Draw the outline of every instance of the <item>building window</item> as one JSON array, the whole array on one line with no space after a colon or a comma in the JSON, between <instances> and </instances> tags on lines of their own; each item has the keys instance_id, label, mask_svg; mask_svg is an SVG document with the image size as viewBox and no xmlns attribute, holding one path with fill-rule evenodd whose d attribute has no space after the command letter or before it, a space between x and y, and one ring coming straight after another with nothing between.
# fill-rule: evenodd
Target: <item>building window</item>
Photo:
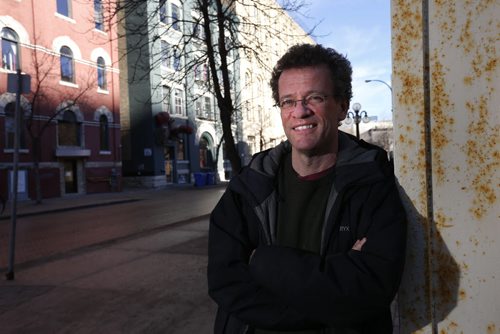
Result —
<instances>
[{"instance_id":1,"label":"building window","mask_svg":"<svg viewBox=\"0 0 500 334\"><path fill-rule=\"evenodd\" d=\"M193 24L193 37L202 40L204 40L205 36L204 32L203 21L200 19L196 19L196 20Z\"/></svg>"},{"instance_id":2,"label":"building window","mask_svg":"<svg viewBox=\"0 0 500 334\"><path fill-rule=\"evenodd\" d=\"M200 118L204 117L203 110L202 102L200 98L197 98L195 102L195 106L196 116Z\"/></svg>"},{"instance_id":3,"label":"building window","mask_svg":"<svg viewBox=\"0 0 500 334\"><path fill-rule=\"evenodd\" d=\"M175 114L180 115L184 115L183 98L183 94L182 90L178 89L175 89L174 92L174 108Z\"/></svg>"},{"instance_id":4,"label":"building window","mask_svg":"<svg viewBox=\"0 0 500 334\"><path fill-rule=\"evenodd\" d=\"M167 86L163 86L162 89L162 111L170 113L170 88Z\"/></svg>"},{"instance_id":5,"label":"building window","mask_svg":"<svg viewBox=\"0 0 500 334\"><path fill-rule=\"evenodd\" d=\"M167 42L163 40L161 42L161 66L165 68L168 68L169 66L169 46Z\"/></svg>"},{"instance_id":6,"label":"building window","mask_svg":"<svg viewBox=\"0 0 500 334\"><path fill-rule=\"evenodd\" d=\"M184 142L182 139L178 139L177 142L177 160L185 160L185 147Z\"/></svg>"},{"instance_id":7,"label":"building window","mask_svg":"<svg viewBox=\"0 0 500 334\"><path fill-rule=\"evenodd\" d=\"M103 29L104 31L104 17L102 0L94 0L94 8L95 24L95 28L102 31Z\"/></svg>"},{"instance_id":8,"label":"building window","mask_svg":"<svg viewBox=\"0 0 500 334\"><path fill-rule=\"evenodd\" d=\"M58 123L58 146L81 146L80 133L80 125L77 121L76 116L74 112L70 110L65 110L62 119Z\"/></svg>"},{"instance_id":9,"label":"building window","mask_svg":"<svg viewBox=\"0 0 500 334\"><path fill-rule=\"evenodd\" d=\"M103 90L107 90L107 82L106 73L105 62L103 57L98 57L97 62L97 79L98 87Z\"/></svg>"},{"instance_id":10,"label":"building window","mask_svg":"<svg viewBox=\"0 0 500 334\"><path fill-rule=\"evenodd\" d=\"M61 80L63 81L70 82L74 82L74 63L73 54L70 48L66 46L62 46L60 50L60 58L61 76Z\"/></svg>"},{"instance_id":11,"label":"building window","mask_svg":"<svg viewBox=\"0 0 500 334\"><path fill-rule=\"evenodd\" d=\"M19 65L19 60L18 39L17 34L11 29L7 28L3 28L1 32L1 37L2 59L2 68L9 70L16 71Z\"/></svg>"},{"instance_id":12,"label":"building window","mask_svg":"<svg viewBox=\"0 0 500 334\"><path fill-rule=\"evenodd\" d=\"M180 31L180 13L179 8L177 5L173 4L171 6L171 13L172 21L171 23L174 30Z\"/></svg>"},{"instance_id":13,"label":"building window","mask_svg":"<svg viewBox=\"0 0 500 334\"><path fill-rule=\"evenodd\" d=\"M180 51L176 48L174 48L173 53L173 67L175 71L180 71L181 67L181 58Z\"/></svg>"},{"instance_id":14,"label":"building window","mask_svg":"<svg viewBox=\"0 0 500 334\"><path fill-rule=\"evenodd\" d=\"M165 0L162 0L160 3L159 13L160 17L160 22L167 24L167 4Z\"/></svg>"},{"instance_id":15,"label":"building window","mask_svg":"<svg viewBox=\"0 0 500 334\"><path fill-rule=\"evenodd\" d=\"M58 13L67 17L71 17L71 5L70 1L72 0L57 0L57 13Z\"/></svg>"},{"instance_id":16,"label":"building window","mask_svg":"<svg viewBox=\"0 0 500 334\"><path fill-rule=\"evenodd\" d=\"M15 103L11 102L5 106L5 119L4 123L5 129L5 149L14 149L15 127ZM25 133L24 128L22 125L20 129L20 148L22 149L26 148ZM25 117L22 111L20 114L21 118ZM24 124L23 119L21 119L19 124Z\"/></svg>"},{"instance_id":17,"label":"building window","mask_svg":"<svg viewBox=\"0 0 500 334\"><path fill-rule=\"evenodd\" d=\"M101 115L99 119L100 133L100 150L103 151L109 151L109 130L108 119L105 115Z\"/></svg>"},{"instance_id":18,"label":"building window","mask_svg":"<svg viewBox=\"0 0 500 334\"><path fill-rule=\"evenodd\" d=\"M205 112L207 119L212 120L214 119L211 105L211 101L210 97L204 97L204 106Z\"/></svg>"}]
</instances>

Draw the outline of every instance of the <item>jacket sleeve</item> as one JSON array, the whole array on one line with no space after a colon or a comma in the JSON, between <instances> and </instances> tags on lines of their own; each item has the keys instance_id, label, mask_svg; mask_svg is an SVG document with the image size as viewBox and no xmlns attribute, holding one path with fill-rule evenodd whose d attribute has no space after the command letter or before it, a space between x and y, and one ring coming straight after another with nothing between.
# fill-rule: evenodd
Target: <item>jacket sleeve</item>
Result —
<instances>
[{"instance_id":1,"label":"jacket sleeve","mask_svg":"<svg viewBox=\"0 0 500 334\"><path fill-rule=\"evenodd\" d=\"M350 249L343 252L330 252L324 257L296 249L277 246L259 246L255 253L250 264L250 272L256 281L291 305L313 321L336 326L353 324L371 320L380 316L389 306L398 287L403 268L406 236L406 219L397 189L393 182L382 182L354 194L355 201L343 202L341 211L343 215L356 220L356 228L354 239L368 238L361 252Z\"/></svg>"},{"instance_id":2,"label":"jacket sleeve","mask_svg":"<svg viewBox=\"0 0 500 334\"><path fill-rule=\"evenodd\" d=\"M210 218L208 261L208 282L209 294L212 298L225 313L235 317L245 323L258 328L279 330L315 328L319 325L314 324L287 303L283 299L256 282L249 272L248 263L251 252L257 247L255 239L259 229L254 224L249 226L248 219L252 220L253 213L247 205L243 204L239 195L227 190L213 211Z\"/></svg>"}]
</instances>

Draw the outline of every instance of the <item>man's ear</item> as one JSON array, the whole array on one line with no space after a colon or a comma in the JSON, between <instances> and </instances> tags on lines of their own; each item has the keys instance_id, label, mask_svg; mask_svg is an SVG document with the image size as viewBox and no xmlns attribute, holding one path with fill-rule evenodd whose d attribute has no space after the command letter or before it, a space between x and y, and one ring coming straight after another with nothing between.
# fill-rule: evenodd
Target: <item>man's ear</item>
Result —
<instances>
[{"instance_id":1,"label":"man's ear","mask_svg":"<svg viewBox=\"0 0 500 334\"><path fill-rule=\"evenodd\" d=\"M349 108L349 101L345 100L340 103L341 109L338 116L339 119L337 120L341 121L345 119Z\"/></svg>"}]
</instances>

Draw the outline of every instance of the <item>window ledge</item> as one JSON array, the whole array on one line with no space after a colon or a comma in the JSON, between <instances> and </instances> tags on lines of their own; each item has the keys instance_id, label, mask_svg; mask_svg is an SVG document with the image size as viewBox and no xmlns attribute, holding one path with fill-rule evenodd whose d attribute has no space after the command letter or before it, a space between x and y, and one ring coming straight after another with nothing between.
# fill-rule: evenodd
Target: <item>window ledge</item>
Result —
<instances>
[{"instance_id":1,"label":"window ledge","mask_svg":"<svg viewBox=\"0 0 500 334\"><path fill-rule=\"evenodd\" d=\"M60 86L61 85L69 87L78 88L80 87L78 85L74 83L61 80L59 82Z\"/></svg>"},{"instance_id":2,"label":"window ledge","mask_svg":"<svg viewBox=\"0 0 500 334\"><path fill-rule=\"evenodd\" d=\"M59 147L58 149L57 147L55 153L56 157L89 157L91 153L89 149L84 149L77 147Z\"/></svg>"},{"instance_id":3,"label":"window ledge","mask_svg":"<svg viewBox=\"0 0 500 334\"><path fill-rule=\"evenodd\" d=\"M12 153L14 153L14 149L12 148L6 148L2 151L7 154ZM19 149L19 153L24 154L25 154L29 153L29 149Z\"/></svg>"},{"instance_id":4,"label":"window ledge","mask_svg":"<svg viewBox=\"0 0 500 334\"><path fill-rule=\"evenodd\" d=\"M113 153L110 151L99 151L99 155L110 155Z\"/></svg>"},{"instance_id":5,"label":"window ledge","mask_svg":"<svg viewBox=\"0 0 500 334\"><path fill-rule=\"evenodd\" d=\"M109 34L104 30L99 30L101 29L94 28L94 31L97 33L107 36Z\"/></svg>"},{"instance_id":6,"label":"window ledge","mask_svg":"<svg viewBox=\"0 0 500 334\"><path fill-rule=\"evenodd\" d=\"M76 20L70 17L64 15L57 12L55 12L55 16L62 19L74 24L76 24Z\"/></svg>"},{"instance_id":7,"label":"window ledge","mask_svg":"<svg viewBox=\"0 0 500 334\"><path fill-rule=\"evenodd\" d=\"M105 89L97 88L97 93L102 94L104 94L109 95L109 91Z\"/></svg>"}]
</instances>

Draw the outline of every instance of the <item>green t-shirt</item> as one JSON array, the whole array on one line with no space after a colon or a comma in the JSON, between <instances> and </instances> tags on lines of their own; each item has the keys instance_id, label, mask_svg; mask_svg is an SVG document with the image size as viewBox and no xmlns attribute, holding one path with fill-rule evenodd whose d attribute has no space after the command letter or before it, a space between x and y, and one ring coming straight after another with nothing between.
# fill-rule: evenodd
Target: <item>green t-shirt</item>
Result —
<instances>
[{"instance_id":1,"label":"green t-shirt","mask_svg":"<svg viewBox=\"0 0 500 334\"><path fill-rule=\"evenodd\" d=\"M310 177L302 178L294 171L291 162L291 155L289 154L285 159L279 174L278 187L280 198L278 210L277 243L281 246L292 247L320 254L321 236L323 225L326 206L333 180L334 169L333 168ZM320 332L313 330L307 331L281 332L278 331L256 330L255 334L280 334L284 333L305 334L316 334Z\"/></svg>"}]
</instances>

